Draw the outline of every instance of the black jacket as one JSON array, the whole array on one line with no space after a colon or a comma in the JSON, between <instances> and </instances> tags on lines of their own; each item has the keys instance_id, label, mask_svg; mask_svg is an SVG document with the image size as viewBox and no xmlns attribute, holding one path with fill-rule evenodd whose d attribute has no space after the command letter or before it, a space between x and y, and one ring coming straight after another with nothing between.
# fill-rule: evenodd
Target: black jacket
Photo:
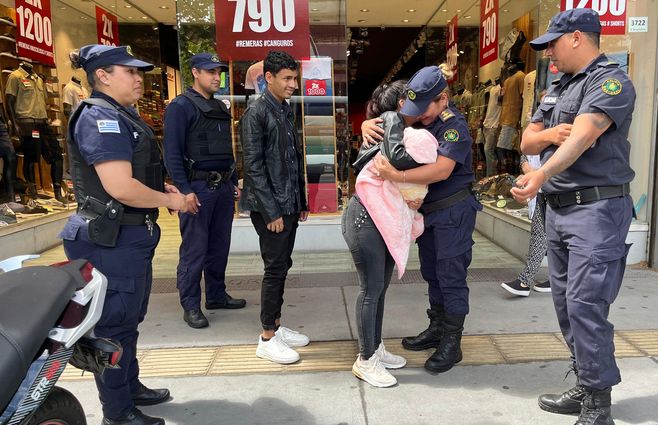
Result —
<instances>
[{"instance_id":1,"label":"black jacket","mask_svg":"<svg viewBox=\"0 0 658 425\"><path fill-rule=\"evenodd\" d=\"M286 149L289 144L285 119L290 121L295 129L293 114L283 115L280 107L275 106L278 102L268 90L247 108L240 122L240 131L243 150L243 162L244 180L241 204L241 208L260 213L267 224L282 216L308 210L304 174L303 148L298 136L293 132L296 148L299 174L298 178L301 209L294 208L294 192L289 174L290 169L286 164Z\"/></svg>"}]
</instances>

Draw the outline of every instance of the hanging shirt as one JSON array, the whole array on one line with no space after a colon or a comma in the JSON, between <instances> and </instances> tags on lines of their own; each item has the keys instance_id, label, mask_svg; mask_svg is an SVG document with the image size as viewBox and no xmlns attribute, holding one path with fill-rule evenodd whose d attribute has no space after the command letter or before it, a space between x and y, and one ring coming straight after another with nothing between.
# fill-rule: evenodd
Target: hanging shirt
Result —
<instances>
[{"instance_id":1,"label":"hanging shirt","mask_svg":"<svg viewBox=\"0 0 658 425\"><path fill-rule=\"evenodd\" d=\"M500 119L501 113L502 108L499 102L500 94L501 90L501 86L498 84L491 88L490 95L485 118L483 124L484 128L495 128L499 127L500 123Z\"/></svg>"},{"instance_id":2,"label":"hanging shirt","mask_svg":"<svg viewBox=\"0 0 658 425\"><path fill-rule=\"evenodd\" d=\"M525 74L519 70L513 75L509 77L505 80L504 85L501 117L500 121L501 125L515 127L519 124L523 100L522 96L524 87L524 80Z\"/></svg>"},{"instance_id":3,"label":"hanging shirt","mask_svg":"<svg viewBox=\"0 0 658 425\"><path fill-rule=\"evenodd\" d=\"M89 97L87 89L80 84L74 81L70 81L64 86L63 91L63 103L71 106L72 111L76 109L81 100L83 100Z\"/></svg>"}]
</instances>

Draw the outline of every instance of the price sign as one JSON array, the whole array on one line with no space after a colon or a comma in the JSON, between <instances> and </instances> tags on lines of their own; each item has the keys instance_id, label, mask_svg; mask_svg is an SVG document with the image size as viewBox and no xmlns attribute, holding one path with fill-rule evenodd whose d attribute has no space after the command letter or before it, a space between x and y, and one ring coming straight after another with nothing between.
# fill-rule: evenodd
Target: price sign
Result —
<instances>
[{"instance_id":1,"label":"price sign","mask_svg":"<svg viewBox=\"0 0 658 425\"><path fill-rule=\"evenodd\" d=\"M447 82L451 83L458 80L458 56L459 56L457 43L458 41L458 17L456 14L448 24L447 31L447 54L446 58L447 62L454 74L452 79Z\"/></svg>"},{"instance_id":2,"label":"price sign","mask_svg":"<svg viewBox=\"0 0 658 425\"><path fill-rule=\"evenodd\" d=\"M499 0L482 0L480 3L480 14L481 18L480 35L480 68L488 64L495 60L498 56L498 24Z\"/></svg>"},{"instance_id":3,"label":"price sign","mask_svg":"<svg viewBox=\"0 0 658 425\"><path fill-rule=\"evenodd\" d=\"M239 60L262 60L270 50L279 50L286 51L298 60L310 57L309 21L308 0L215 0L216 30L216 37L218 53L222 59Z\"/></svg>"},{"instance_id":4,"label":"price sign","mask_svg":"<svg viewBox=\"0 0 658 425\"><path fill-rule=\"evenodd\" d=\"M16 38L18 55L51 66L55 66L53 42L50 0L15 0L18 33Z\"/></svg>"},{"instance_id":5,"label":"price sign","mask_svg":"<svg viewBox=\"0 0 658 425\"><path fill-rule=\"evenodd\" d=\"M96 7L97 35L99 44L111 46L115 46L119 45L118 19L117 16L97 6Z\"/></svg>"},{"instance_id":6,"label":"price sign","mask_svg":"<svg viewBox=\"0 0 658 425\"><path fill-rule=\"evenodd\" d=\"M607 35L621 35L625 34L626 28L626 0L561 0L561 11L577 8L589 8L599 12L602 29L602 34Z\"/></svg>"}]
</instances>

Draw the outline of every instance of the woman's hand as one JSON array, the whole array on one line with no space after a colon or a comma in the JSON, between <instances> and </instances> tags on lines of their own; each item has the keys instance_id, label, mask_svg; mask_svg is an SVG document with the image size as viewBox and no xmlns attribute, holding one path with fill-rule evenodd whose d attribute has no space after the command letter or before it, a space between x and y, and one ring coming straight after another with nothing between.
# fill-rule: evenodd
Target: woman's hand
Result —
<instances>
[{"instance_id":1,"label":"woman's hand","mask_svg":"<svg viewBox=\"0 0 658 425\"><path fill-rule=\"evenodd\" d=\"M393 167L387 159L382 155L377 154L374 159L375 174L381 178L387 180L398 182L402 182L402 173Z\"/></svg>"},{"instance_id":2,"label":"woman's hand","mask_svg":"<svg viewBox=\"0 0 658 425\"><path fill-rule=\"evenodd\" d=\"M376 125L383 122L383 120L379 118L375 118L369 120L363 121L361 125L361 131L364 145L368 148L377 144L383 140L384 129Z\"/></svg>"},{"instance_id":3,"label":"woman's hand","mask_svg":"<svg viewBox=\"0 0 658 425\"><path fill-rule=\"evenodd\" d=\"M416 211L422 206L423 200L419 198L418 198L414 200L407 200L406 202L408 207L413 210L417 210Z\"/></svg>"}]
</instances>

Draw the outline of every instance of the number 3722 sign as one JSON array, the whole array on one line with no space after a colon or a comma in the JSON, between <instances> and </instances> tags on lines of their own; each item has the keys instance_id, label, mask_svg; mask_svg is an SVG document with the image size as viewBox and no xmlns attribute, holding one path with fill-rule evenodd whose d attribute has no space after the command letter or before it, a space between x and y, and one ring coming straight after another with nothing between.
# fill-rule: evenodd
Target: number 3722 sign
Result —
<instances>
[{"instance_id":1,"label":"number 3722 sign","mask_svg":"<svg viewBox=\"0 0 658 425\"><path fill-rule=\"evenodd\" d=\"M270 50L281 50L287 52L297 59L308 58L310 50L308 0L215 0L217 49L220 57L225 60L262 60Z\"/></svg>"}]
</instances>

